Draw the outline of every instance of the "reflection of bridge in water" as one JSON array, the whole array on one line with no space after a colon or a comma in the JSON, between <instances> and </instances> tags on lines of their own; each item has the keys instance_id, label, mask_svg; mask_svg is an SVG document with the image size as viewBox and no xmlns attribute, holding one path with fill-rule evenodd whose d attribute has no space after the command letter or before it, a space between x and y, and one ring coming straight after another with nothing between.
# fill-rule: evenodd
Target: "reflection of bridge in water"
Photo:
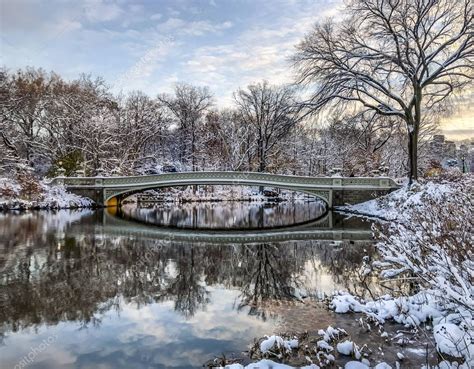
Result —
<instances>
[{"instance_id":1,"label":"reflection of bridge in water","mask_svg":"<svg viewBox=\"0 0 474 369\"><path fill-rule=\"evenodd\" d=\"M329 212L320 218L293 225L261 229L231 230L222 230L198 229L163 227L152 225L136 220L123 219L114 214L115 208L109 208L104 213L102 224L98 230L108 235L119 236L133 236L143 238L150 238L167 242L193 242L216 243L258 243L300 240L343 241L371 241L372 233L368 224L364 228L341 224L336 224L333 213Z\"/></svg>"}]
</instances>

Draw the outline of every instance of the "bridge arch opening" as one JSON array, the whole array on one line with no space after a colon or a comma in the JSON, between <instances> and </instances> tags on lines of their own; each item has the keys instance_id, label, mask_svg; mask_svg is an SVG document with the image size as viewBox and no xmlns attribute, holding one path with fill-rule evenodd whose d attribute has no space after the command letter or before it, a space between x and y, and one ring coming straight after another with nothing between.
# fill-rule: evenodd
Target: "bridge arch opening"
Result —
<instances>
[{"instance_id":1,"label":"bridge arch opening","mask_svg":"<svg viewBox=\"0 0 474 369\"><path fill-rule=\"evenodd\" d=\"M217 183L190 183L185 185L179 184L152 184L145 186L141 186L137 188L117 190L114 193L106 195L104 202L105 206L112 207L120 206L123 200L133 195L145 192L151 190L182 187L195 186L217 186L262 187L263 184L238 182L234 184L224 183L221 184ZM266 188L276 189L304 194L319 200L323 202L327 208L331 208L331 195L330 190L324 191L314 191L302 189L296 189L293 187L281 185L275 185L263 185Z\"/></svg>"}]
</instances>

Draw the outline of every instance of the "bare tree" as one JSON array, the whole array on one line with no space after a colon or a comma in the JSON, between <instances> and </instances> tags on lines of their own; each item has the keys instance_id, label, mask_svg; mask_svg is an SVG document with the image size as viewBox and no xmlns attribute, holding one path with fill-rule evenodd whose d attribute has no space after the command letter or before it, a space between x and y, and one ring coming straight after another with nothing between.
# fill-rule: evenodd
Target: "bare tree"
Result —
<instances>
[{"instance_id":1,"label":"bare tree","mask_svg":"<svg viewBox=\"0 0 474 369\"><path fill-rule=\"evenodd\" d=\"M252 140L251 129L249 125L243 123L240 115L235 110L223 110L218 113L218 122L216 131L218 136L222 143L222 147L218 155L222 160L222 168L235 171L236 170L242 170L249 153L254 149L254 140Z\"/></svg>"},{"instance_id":2,"label":"bare tree","mask_svg":"<svg viewBox=\"0 0 474 369\"><path fill-rule=\"evenodd\" d=\"M202 119L205 112L213 105L212 96L207 87L198 87L182 83L175 86L174 96L165 94L158 96L158 100L168 108L176 119L180 135L179 150L180 161L185 164L189 164L189 159L191 159L192 171L197 169L196 153L198 125Z\"/></svg>"},{"instance_id":3,"label":"bare tree","mask_svg":"<svg viewBox=\"0 0 474 369\"><path fill-rule=\"evenodd\" d=\"M256 139L258 168L258 172L264 172L267 168L269 159L280 140L288 134L290 130L297 122L297 117L294 111L295 104L294 97L294 90L285 86L271 86L265 80L264 82L247 86L247 90L240 89L234 93L234 98L243 121L247 124L251 126Z\"/></svg>"},{"instance_id":4,"label":"bare tree","mask_svg":"<svg viewBox=\"0 0 474 369\"><path fill-rule=\"evenodd\" d=\"M137 163L149 158L155 159L155 155L163 145L163 141L167 128L165 125L166 121L163 116L163 110L158 103L139 91L134 91L129 94L120 108L120 122L118 126L119 130L118 134L125 138L121 144L123 153L122 157L126 160L125 164L133 168Z\"/></svg>"},{"instance_id":5,"label":"bare tree","mask_svg":"<svg viewBox=\"0 0 474 369\"><path fill-rule=\"evenodd\" d=\"M27 161L31 166L37 156L41 154L41 139L44 124L43 123L46 117L45 110L48 104L51 100L51 85L55 83L59 78L56 74L52 73L48 74L43 69L37 69L29 68L25 70L20 70L14 74L9 74L5 73L2 78L2 84L5 88L2 94L1 115L2 123L11 127L10 133L14 132L22 139L18 141L16 149ZM5 130L2 135L5 144L11 148L12 140L6 139L7 135Z\"/></svg>"},{"instance_id":6,"label":"bare tree","mask_svg":"<svg viewBox=\"0 0 474 369\"><path fill-rule=\"evenodd\" d=\"M126 138L119 134L118 124L118 120L113 111L106 108L98 110L74 131L76 137L77 149L81 150L84 163L84 169L91 175L95 175L99 169L109 172L119 169L119 165L122 161L120 155L121 152L117 151L122 142L126 141Z\"/></svg>"},{"instance_id":7,"label":"bare tree","mask_svg":"<svg viewBox=\"0 0 474 369\"><path fill-rule=\"evenodd\" d=\"M473 33L473 10L471 0L350 0L346 8L346 18L340 24L329 21L323 24L317 24L314 29L299 45L294 60L299 76L299 83L317 87L305 106L313 111L339 103L354 103L362 109L373 111L380 115L394 117L406 123L408 139L409 173L410 180L418 178L417 156L420 126L424 116L428 111L435 109L450 95L472 81L474 48Z\"/></svg>"}]
</instances>

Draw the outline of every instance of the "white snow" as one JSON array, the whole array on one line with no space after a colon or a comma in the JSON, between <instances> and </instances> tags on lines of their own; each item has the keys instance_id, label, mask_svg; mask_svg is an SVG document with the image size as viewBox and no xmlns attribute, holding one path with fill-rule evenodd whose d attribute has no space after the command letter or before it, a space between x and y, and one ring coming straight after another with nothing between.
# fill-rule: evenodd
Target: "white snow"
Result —
<instances>
[{"instance_id":1,"label":"white snow","mask_svg":"<svg viewBox=\"0 0 474 369\"><path fill-rule=\"evenodd\" d=\"M362 312L382 323L388 320L393 320L398 323L410 326L416 326L432 318L442 317L444 315L441 307L433 296L423 291L411 296L394 298L389 295L382 296L375 300L366 302L348 293L341 292L333 297L329 307L337 313Z\"/></svg>"},{"instance_id":2,"label":"white snow","mask_svg":"<svg viewBox=\"0 0 474 369\"><path fill-rule=\"evenodd\" d=\"M39 182L42 190L37 199L33 200L28 200L21 197L20 192L21 190L19 184L14 180L6 178L0 178L0 190L7 188L13 191L12 196L0 196L0 208L13 210L28 209L56 209L79 208L85 208L94 206L94 202L90 199L67 192L63 186L51 186L43 182Z\"/></svg>"},{"instance_id":3,"label":"white snow","mask_svg":"<svg viewBox=\"0 0 474 369\"><path fill-rule=\"evenodd\" d=\"M450 362L446 360L442 361L437 365L433 366L427 366L423 365L421 369L472 369L472 364L464 363L460 364L456 362Z\"/></svg>"},{"instance_id":4,"label":"white snow","mask_svg":"<svg viewBox=\"0 0 474 369\"><path fill-rule=\"evenodd\" d=\"M329 343L324 340L321 340L317 342L317 347L320 349L330 352L334 350L334 349Z\"/></svg>"},{"instance_id":5,"label":"white snow","mask_svg":"<svg viewBox=\"0 0 474 369\"><path fill-rule=\"evenodd\" d=\"M39 207L43 208L58 209L70 208L83 207L91 207L94 203L91 199L80 196L67 192L63 186L47 186L45 188L45 192L43 200L39 203Z\"/></svg>"},{"instance_id":6,"label":"white snow","mask_svg":"<svg viewBox=\"0 0 474 369\"><path fill-rule=\"evenodd\" d=\"M348 211L363 215L378 217L387 220L396 221L402 221L409 218L412 209L421 205L428 197L431 201L442 202L444 197L455 190L447 183L425 182L427 183L416 183L411 186L405 185L400 189L380 198L354 205L338 207L339 209Z\"/></svg>"},{"instance_id":7,"label":"white snow","mask_svg":"<svg viewBox=\"0 0 474 369\"><path fill-rule=\"evenodd\" d=\"M426 291L422 291L412 296L394 298L387 295L372 301L364 301L346 293L342 295L335 296L329 306L336 311L341 311L345 313L353 311L361 312L383 324L388 320L409 326L415 327L432 319L434 324L433 331L437 349L439 353L461 358L474 365L474 322L471 312L466 310L461 314L450 314L440 305L435 297ZM337 351L342 354L349 355L358 353L357 347L351 341L347 340L337 344ZM402 361L405 356L401 353L397 353L397 357ZM354 309L347 308L349 300ZM395 339L402 335L400 334L393 337ZM341 303L344 308L340 309Z\"/></svg>"},{"instance_id":8,"label":"white snow","mask_svg":"<svg viewBox=\"0 0 474 369\"><path fill-rule=\"evenodd\" d=\"M384 362L378 364L373 368L376 369L392 369L392 367L388 364Z\"/></svg>"},{"instance_id":9,"label":"white snow","mask_svg":"<svg viewBox=\"0 0 474 369\"><path fill-rule=\"evenodd\" d=\"M368 366L361 362L357 361L350 361L346 363L344 367L346 369L369 369L369 366Z\"/></svg>"},{"instance_id":10,"label":"white snow","mask_svg":"<svg viewBox=\"0 0 474 369\"><path fill-rule=\"evenodd\" d=\"M409 187L405 185L399 190L379 199L353 206L344 207L343 209L366 215L379 217L392 222L376 225L374 228L378 241L377 245L381 258L371 263L372 270L367 270L365 276L380 268L379 277L390 279L395 277L415 279L422 291L412 296L403 296L399 297L383 296L370 301L364 301L346 293L340 293L332 299L330 306L336 313L361 312L380 323L390 320L413 328L432 319L434 339L439 353L463 359L474 367L474 321L473 317L474 303L474 287L472 283L474 268L472 249L472 228L474 219L471 194L473 190L474 177L469 174L455 178L418 182ZM398 359L403 361L404 353L397 353ZM405 343L402 337L398 342Z\"/></svg>"},{"instance_id":11,"label":"white snow","mask_svg":"<svg viewBox=\"0 0 474 369\"><path fill-rule=\"evenodd\" d=\"M318 330L318 334L323 337L323 341L330 342L343 336L347 334L348 333L344 330L339 328L334 328L330 326L325 330L322 329Z\"/></svg>"},{"instance_id":12,"label":"white snow","mask_svg":"<svg viewBox=\"0 0 474 369\"><path fill-rule=\"evenodd\" d=\"M298 347L298 340L296 339L286 340L281 337L276 335L273 335L268 337L260 343L260 350L262 353L266 353L270 351L275 348L278 349L284 349L288 352L291 352L291 350Z\"/></svg>"},{"instance_id":13,"label":"white snow","mask_svg":"<svg viewBox=\"0 0 474 369\"><path fill-rule=\"evenodd\" d=\"M274 362L270 360L262 360L258 362L252 363L244 367L243 365L239 364L231 364L224 367L220 367L219 369L295 369L294 367L287 365ZM320 369L320 367L312 363L311 365L300 367L300 369Z\"/></svg>"},{"instance_id":14,"label":"white snow","mask_svg":"<svg viewBox=\"0 0 474 369\"><path fill-rule=\"evenodd\" d=\"M337 351L342 354L345 355L351 355L354 351L354 344L352 341L346 340L337 344Z\"/></svg>"},{"instance_id":15,"label":"white snow","mask_svg":"<svg viewBox=\"0 0 474 369\"><path fill-rule=\"evenodd\" d=\"M459 358L464 358L468 361L471 361L474 365L474 330L472 330L472 326L464 329L457 325L452 323L442 323L434 326L433 332L438 352Z\"/></svg>"},{"instance_id":16,"label":"white snow","mask_svg":"<svg viewBox=\"0 0 474 369\"><path fill-rule=\"evenodd\" d=\"M332 301L332 307L336 313L346 313L350 311L355 312L359 312L363 311L363 305L353 296L349 294L340 294L342 295L335 296Z\"/></svg>"}]
</instances>

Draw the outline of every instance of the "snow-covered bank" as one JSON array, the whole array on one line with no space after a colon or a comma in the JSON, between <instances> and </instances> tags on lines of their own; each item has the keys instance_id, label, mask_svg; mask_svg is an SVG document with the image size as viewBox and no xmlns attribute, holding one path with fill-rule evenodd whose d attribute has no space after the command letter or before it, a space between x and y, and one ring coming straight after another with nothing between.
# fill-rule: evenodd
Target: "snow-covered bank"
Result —
<instances>
[{"instance_id":1,"label":"snow-covered bank","mask_svg":"<svg viewBox=\"0 0 474 369\"><path fill-rule=\"evenodd\" d=\"M439 354L461 359L467 364L474 365L474 317L471 310L460 307L448 306L429 291L423 291L411 296L394 297L387 295L371 301L365 301L347 293L341 293L333 297L329 307L337 313L346 313L353 312L365 314L368 322L379 327L389 320L400 324L407 328L417 328L426 323L427 329L433 332L436 348Z\"/></svg>"},{"instance_id":2,"label":"snow-covered bank","mask_svg":"<svg viewBox=\"0 0 474 369\"><path fill-rule=\"evenodd\" d=\"M463 176L459 175L452 178L442 178L435 180L421 180L411 185L406 184L401 188L385 196L359 204L339 207L336 209L343 211L366 216L379 218L390 221L402 221L410 219L412 212L428 202L437 204L441 204L448 198L457 192L462 191L472 191L474 181L474 177L471 173Z\"/></svg>"},{"instance_id":3,"label":"snow-covered bank","mask_svg":"<svg viewBox=\"0 0 474 369\"><path fill-rule=\"evenodd\" d=\"M415 295L394 297L385 296L364 304L354 296L344 294L334 298L331 305L337 313L344 313L350 311L363 312L371 319L383 324L388 319L405 325L418 327L421 323L432 322L432 330L439 354L459 358L468 364L474 366L474 254L473 243L474 215L473 198L474 178L472 174L451 176L429 181L421 181L410 186L406 186L382 198L346 208L357 213L376 216L393 221L374 225L374 229L380 260L374 261L366 270L367 274L376 274L383 279L404 279L420 292Z\"/></svg>"},{"instance_id":4,"label":"snow-covered bank","mask_svg":"<svg viewBox=\"0 0 474 369\"><path fill-rule=\"evenodd\" d=\"M366 331L365 336L351 336L355 329L347 330L330 326L325 329L320 329L316 332L303 332L296 337L280 336L276 335L259 339L250 349L250 356L255 360L252 364L243 365L239 359L230 359L225 364L207 365L214 368L227 369L251 369L256 368L265 369L276 368L281 369L304 368L318 369L324 368L367 369L371 368L380 369L410 368L429 369L454 368L470 369L467 364L458 364L447 360L437 364L427 364L434 359L427 360L427 348L420 344L415 346L412 340L414 334L407 329L395 331L391 330L386 331L381 327L375 327L370 331ZM282 361L286 363L278 363Z\"/></svg>"},{"instance_id":5,"label":"snow-covered bank","mask_svg":"<svg viewBox=\"0 0 474 369\"><path fill-rule=\"evenodd\" d=\"M266 337L259 340L260 345L259 354L254 360L266 359L294 363L288 358L305 358L307 363L321 367L332 366L348 368L381 368L468 369L474 368L474 236L473 175L459 175L428 181L421 181L411 186L406 186L382 198L354 206L343 207L346 211L382 218L390 222L376 222L373 229L379 254L375 261L367 258L361 268L362 274L367 277L375 277L382 281L396 279L404 282L407 288L391 290L392 295L386 295L365 300L345 292L340 292L331 298L329 307L336 314L349 314L367 331L363 334L382 342L358 344L365 336L352 337L345 334L345 330L350 324L343 324L340 329L329 328L319 332L321 340L303 342L299 340L299 348L288 348L289 337ZM420 353L418 360L408 364L407 356L416 351ZM399 351L391 352L391 360L387 351L395 345ZM427 346L412 347L421 340ZM378 349L383 357L374 357ZM266 368L260 361L254 366ZM430 360L428 345L432 341ZM388 332L396 326L396 333ZM265 343L265 350L260 346Z\"/></svg>"},{"instance_id":6,"label":"snow-covered bank","mask_svg":"<svg viewBox=\"0 0 474 369\"><path fill-rule=\"evenodd\" d=\"M330 326L313 333L304 332L294 336L279 335L265 336L256 341L249 351L250 357L256 361L247 365L240 364L243 359L228 359L225 364L206 365L213 368L230 369L277 368L281 369L304 368L318 369L323 368L367 369L371 368L380 369L410 368L429 369L470 369L474 364L471 359L473 346L472 339L467 330L454 323L456 319L451 316L442 317L443 313L438 311L435 306L422 302L423 296L417 296L410 300L408 305L399 300L386 297L381 300L364 302L355 297L345 294L334 297L334 306L345 305L350 299L354 309L349 312L360 311L361 314L354 315L363 333L352 336L355 332L353 327L348 331ZM412 321L406 326L400 325L398 329L393 329L394 325L384 326L383 322L398 310L397 316L401 315L400 309L408 308L403 314L408 315L412 312L426 318L424 327L411 325ZM430 332L434 332L435 346L428 346ZM340 300L343 295L345 300ZM401 302L400 306L395 305Z\"/></svg>"},{"instance_id":7,"label":"snow-covered bank","mask_svg":"<svg viewBox=\"0 0 474 369\"><path fill-rule=\"evenodd\" d=\"M0 178L0 211L15 210L46 209L61 209L88 208L96 206L91 199L86 198L67 192L63 186L50 186L44 183L35 183L34 194L32 190L28 195L25 195L21 185L17 182L13 180L5 178Z\"/></svg>"}]
</instances>

